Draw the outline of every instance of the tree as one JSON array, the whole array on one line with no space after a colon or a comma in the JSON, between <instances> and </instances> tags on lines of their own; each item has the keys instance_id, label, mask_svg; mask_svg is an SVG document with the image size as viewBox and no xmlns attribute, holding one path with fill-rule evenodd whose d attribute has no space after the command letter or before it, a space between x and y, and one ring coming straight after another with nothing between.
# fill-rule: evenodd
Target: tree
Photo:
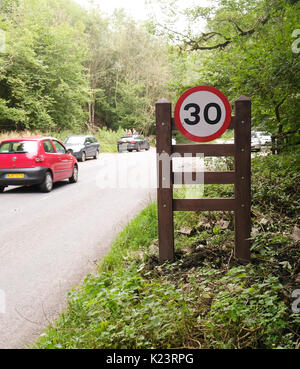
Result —
<instances>
[{"instance_id":1,"label":"tree","mask_svg":"<svg viewBox=\"0 0 300 369\"><path fill-rule=\"evenodd\" d=\"M179 40L178 45L182 53L177 55L184 61L185 65L189 64L189 71L185 74L195 78L185 83L173 81L172 86L176 88L178 93L194 84L211 84L219 88L228 95L231 102L243 93L251 97L253 104L253 120L254 126L279 134L286 132L294 132L294 143L297 139L296 132L299 127L299 85L300 77L299 58L297 54L293 53L291 46L293 41L292 36L293 30L298 28L299 1L281 0L268 1L264 0L218 0L215 6L203 7L198 6L185 12L192 25L200 18L204 18L207 22L206 30L198 34L193 31L196 27L189 26L184 34L176 33ZM167 34L171 32L168 27Z\"/></svg>"},{"instance_id":2,"label":"tree","mask_svg":"<svg viewBox=\"0 0 300 369\"><path fill-rule=\"evenodd\" d=\"M166 86L169 76L168 45L149 32L145 26L134 21L121 11L110 18L105 18L97 7L87 11L71 0L5 0L2 4L2 15L0 27L6 30L7 38L6 54L0 54L0 129L11 129L20 130L25 129L58 130L67 128L75 130L94 129L99 126L135 128L146 134L150 132L153 126L155 101L167 93Z\"/></svg>"},{"instance_id":3,"label":"tree","mask_svg":"<svg viewBox=\"0 0 300 369\"><path fill-rule=\"evenodd\" d=\"M101 23L99 19L99 14L90 22L87 28L92 51L90 55L89 66L93 92L92 115L112 129L120 126L126 128L135 128L146 134L150 132L154 123L154 111L155 101L167 93L166 86L170 75L169 70L168 46L156 37L150 34L143 25L139 25L134 21L126 16L123 11L119 11L114 14L113 18Z\"/></svg>"},{"instance_id":4,"label":"tree","mask_svg":"<svg viewBox=\"0 0 300 369\"><path fill-rule=\"evenodd\" d=\"M70 1L52 0L25 0L19 3L13 2L9 12L8 12L2 26L6 30L7 47L6 53L0 55L0 124L2 129L46 129L74 127L80 125L85 118L84 106L89 98L89 88L83 63L86 57L86 49L83 35L84 26L77 14L72 22L65 22L74 14L66 13L70 8Z\"/></svg>"}]
</instances>

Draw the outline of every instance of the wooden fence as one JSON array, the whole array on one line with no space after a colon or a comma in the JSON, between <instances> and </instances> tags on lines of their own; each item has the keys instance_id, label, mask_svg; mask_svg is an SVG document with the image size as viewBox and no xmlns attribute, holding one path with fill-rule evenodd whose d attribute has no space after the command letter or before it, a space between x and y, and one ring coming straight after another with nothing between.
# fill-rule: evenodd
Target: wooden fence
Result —
<instances>
[{"instance_id":1,"label":"wooden fence","mask_svg":"<svg viewBox=\"0 0 300 369\"><path fill-rule=\"evenodd\" d=\"M234 257L244 263L250 262L251 207L251 101L247 96L242 96L234 103L234 111L229 128L234 130L234 144L186 144L172 145L172 131L177 129L172 116L172 105L165 99L159 100L156 104L156 131L157 153L158 185L157 195L158 207L159 258L161 263L167 260L174 261L174 234L173 211L234 211L235 241ZM234 156L235 171L217 172L203 172L204 184L235 184L234 198L198 199L173 199L173 185L176 178L173 173L172 160L169 160L168 177L166 177L161 158L162 154L169 157L176 153L183 157L186 152L194 157L198 154L202 154L206 157L219 157ZM182 184L193 184L195 182L184 178L195 178L195 172L190 175L183 177Z\"/></svg>"}]
</instances>

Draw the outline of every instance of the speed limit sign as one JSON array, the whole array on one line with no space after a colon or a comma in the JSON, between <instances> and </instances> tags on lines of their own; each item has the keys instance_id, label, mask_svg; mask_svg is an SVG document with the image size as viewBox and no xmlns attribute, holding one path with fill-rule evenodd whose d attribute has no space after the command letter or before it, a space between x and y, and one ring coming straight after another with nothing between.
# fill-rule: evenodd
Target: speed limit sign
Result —
<instances>
[{"instance_id":1,"label":"speed limit sign","mask_svg":"<svg viewBox=\"0 0 300 369\"><path fill-rule=\"evenodd\" d=\"M206 142L214 140L219 137L225 132L229 125L231 120L231 107L229 102L225 95L222 92L215 88L210 86L196 86L184 92L180 97L175 107L174 119L177 127L182 134L187 138L193 141L200 142Z\"/></svg>"}]
</instances>

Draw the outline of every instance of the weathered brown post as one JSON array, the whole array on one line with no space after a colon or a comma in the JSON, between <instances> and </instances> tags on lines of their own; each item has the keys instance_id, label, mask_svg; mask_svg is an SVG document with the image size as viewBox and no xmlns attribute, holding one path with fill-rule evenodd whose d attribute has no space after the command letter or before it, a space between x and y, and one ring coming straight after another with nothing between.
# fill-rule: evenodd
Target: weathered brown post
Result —
<instances>
[{"instance_id":1,"label":"weathered brown post","mask_svg":"<svg viewBox=\"0 0 300 369\"><path fill-rule=\"evenodd\" d=\"M235 197L236 201L235 222L235 257L242 262L250 262L250 241L249 239L251 235L251 100L247 97L243 95L235 101Z\"/></svg>"},{"instance_id":2,"label":"weathered brown post","mask_svg":"<svg viewBox=\"0 0 300 369\"><path fill-rule=\"evenodd\" d=\"M162 264L165 260L174 261L174 236L173 213L173 209L172 205L173 199L172 162L170 160L172 153L172 130L171 103L165 99L161 99L156 104L156 136L158 179L157 199L158 205L158 224L159 246L159 260ZM163 176L163 164L169 166L169 173ZM163 156L166 160L165 164L159 159Z\"/></svg>"}]
</instances>

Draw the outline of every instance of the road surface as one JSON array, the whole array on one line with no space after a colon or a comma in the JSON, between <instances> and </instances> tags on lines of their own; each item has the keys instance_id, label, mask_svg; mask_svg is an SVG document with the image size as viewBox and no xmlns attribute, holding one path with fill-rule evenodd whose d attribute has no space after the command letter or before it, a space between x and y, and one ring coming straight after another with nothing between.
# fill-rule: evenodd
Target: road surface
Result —
<instances>
[{"instance_id":1,"label":"road surface","mask_svg":"<svg viewBox=\"0 0 300 369\"><path fill-rule=\"evenodd\" d=\"M43 331L58 315L65 307L67 292L74 286L79 284L88 273L93 271L96 264L108 251L110 243L126 223L155 197L156 191L153 184L156 180L155 159L155 150L147 152L114 154L101 154L98 160L89 160L84 163L79 163L79 181L76 185L62 182L55 185L51 194L41 194L37 188L15 187L7 188L0 198L0 348L24 348L33 343Z\"/></svg>"}]
</instances>

